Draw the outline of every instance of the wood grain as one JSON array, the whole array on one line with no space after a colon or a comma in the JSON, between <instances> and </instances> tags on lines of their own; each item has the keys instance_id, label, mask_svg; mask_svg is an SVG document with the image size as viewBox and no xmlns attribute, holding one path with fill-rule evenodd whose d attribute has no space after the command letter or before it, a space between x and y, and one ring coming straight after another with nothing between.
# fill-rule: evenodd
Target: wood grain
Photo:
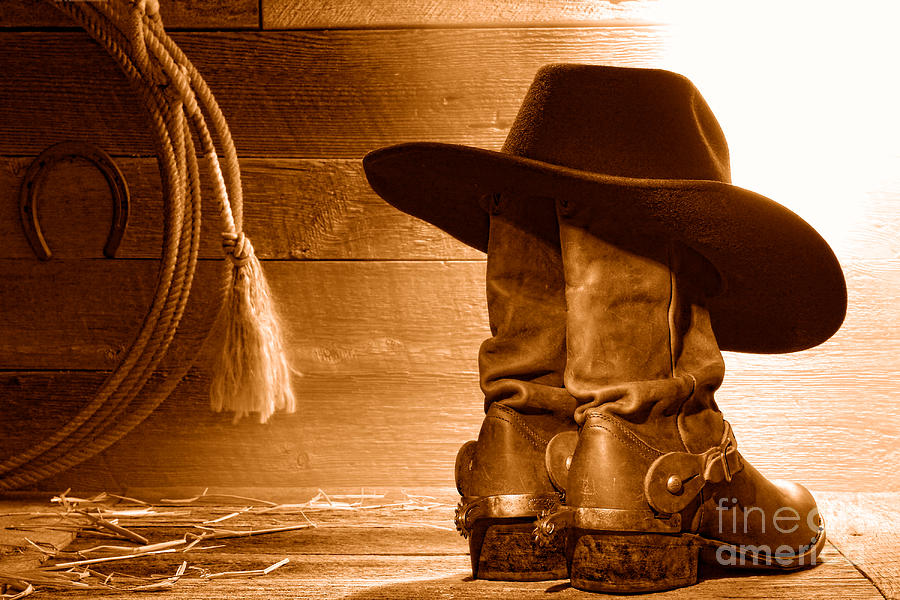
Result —
<instances>
[{"instance_id":1,"label":"wood grain","mask_svg":"<svg viewBox=\"0 0 900 600\"><path fill-rule=\"evenodd\" d=\"M38 567L45 559L45 555L37 551L30 543L43 544L58 548L65 548L75 540L75 532L58 530L50 528L30 529L19 529L20 526L34 525L34 521L27 518L27 513L44 512L48 510L47 505L28 501L13 501L4 498L0 503L0 574L32 569Z\"/></svg>"},{"instance_id":2,"label":"wood grain","mask_svg":"<svg viewBox=\"0 0 900 600\"><path fill-rule=\"evenodd\" d=\"M294 366L305 374L328 374L346 377L361 373L394 373L473 372L478 344L488 335L483 295L484 262L266 261L264 268L285 327L286 340ZM0 272L9 279L0 292L0 366L7 369L108 369L114 367L135 334L155 291L157 262L146 260L105 260L47 261L9 259L0 261ZM208 321L196 317L216 310L221 280L223 261L200 261L191 294L197 313L187 312L182 323L183 335L193 340L207 334Z\"/></svg>"},{"instance_id":3,"label":"wood grain","mask_svg":"<svg viewBox=\"0 0 900 600\"><path fill-rule=\"evenodd\" d=\"M381 146L414 139L454 142L499 149L537 68L548 62L563 61L652 66L660 61L664 32L654 28L545 29L340 31L201 33L180 33L172 36L201 72L223 109L241 156L353 158ZM102 49L81 33L34 33L0 32L0 72L6 73L0 88L0 155L38 154L46 145L65 139L91 140L113 154L153 154L146 118L136 97Z\"/></svg>"},{"instance_id":4,"label":"wood grain","mask_svg":"<svg viewBox=\"0 0 900 600\"><path fill-rule=\"evenodd\" d=\"M259 257L266 259L451 260L481 259L485 256L432 226L391 207L370 189L358 159L304 159L248 158L241 161L245 203L245 227ZM51 167L45 184L37 193L42 229L56 258L100 258L111 219L111 201L106 182L95 168L84 161L71 161ZM853 304L868 288L896 285L890 274L878 268L866 274L867 260L900 259L900 219L894 219L900 182L886 183L881 192L863 195L853 202L855 212L870 216L844 225L841 239L833 240L835 250L860 283L851 292ZM155 159L119 157L114 160L123 173L131 194L132 204L128 227L117 256L123 258L158 258L162 240L162 193ZM17 213L17 193L32 157L0 157L0 210L0 258L32 258ZM222 258L217 234L220 227L209 185L205 185L203 258Z\"/></svg>"},{"instance_id":5,"label":"wood grain","mask_svg":"<svg viewBox=\"0 0 900 600\"><path fill-rule=\"evenodd\" d=\"M472 371L478 344L488 335L484 291L484 261L266 261L264 267L284 322L297 368L306 373ZM9 283L0 291L0 363L6 369L110 369L145 312L156 286L156 261L120 260L71 260L49 261L0 259L0 271ZM777 367L783 373L798 377L861 377L860 383L887 383L897 367L895 356L900 339L885 333L884 324L898 321L900 309L893 300L900 286L900 269L895 261L872 261L846 271L855 298L842 329L829 342L804 353L774 356L733 355L733 371ZM209 311L219 286L221 261L201 261L193 292ZM197 336L203 335L188 314L183 326ZM434 369L436 357L441 357L440 368Z\"/></svg>"},{"instance_id":6,"label":"wood grain","mask_svg":"<svg viewBox=\"0 0 900 600\"><path fill-rule=\"evenodd\" d=\"M196 369L143 425L99 457L40 485L40 489L52 490L69 488L134 492L138 488L250 488L261 494L286 493L287 488L346 488L392 485L400 477L411 485L453 486L453 461L461 444L477 435L483 412L475 373L380 373L310 374L294 381L301 405L296 415L279 415L266 427L247 420L234 427L228 416L211 413L207 407L208 375ZM900 491L897 433L900 425L891 395L873 396L865 402L848 403L841 391L811 392L807 382L770 370L767 377L742 374L743 387L728 386L719 393L719 403L734 426L742 453L768 477L793 479L816 490ZM103 380L103 373L55 373L13 372L0 376L0 388L7 407L0 419L0 456L8 456L65 423Z\"/></svg>"},{"instance_id":7,"label":"wood grain","mask_svg":"<svg viewBox=\"0 0 900 600\"><path fill-rule=\"evenodd\" d=\"M245 205L245 229L260 259L341 259L376 260L481 259L485 255L459 242L434 227L397 210L379 198L367 184L360 160L258 159L241 160ZM36 194L43 232L55 258L100 258L112 215L111 196L104 178L93 166L82 160L60 163L48 171L46 182ZM130 189L131 208L127 230L116 256L122 258L159 258L163 232L163 197L155 158L115 158ZM0 158L0 249L0 258L34 258L23 233L18 214L18 188L32 157ZM218 234L220 224L209 186L205 185L202 258L222 258Z\"/></svg>"},{"instance_id":8,"label":"wood grain","mask_svg":"<svg viewBox=\"0 0 900 600\"><path fill-rule=\"evenodd\" d=\"M537 600L553 593L553 597L585 599L614 597L576 590L565 580L537 582L500 582L471 579L469 556L407 556L399 553L388 555L300 555L280 551L276 547L256 553L237 549L231 553L211 551L191 553L191 564L211 572L266 567L283 558L289 558L290 562L269 576L252 579L211 580L185 579L173 591L154 594L155 599L225 598L239 587L241 598L308 599L424 600L434 598L451 598L465 600L520 598ZM882 598L875 587L829 547L823 554L823 564L814 569L786 574L776 574L703 572L699 585L657 594L653 598L710 600L725 598L788 598L796 600L831 599L836 598L878 600ZM185 556L176 554L142 559L121 570L129 573L173 573ZM66 591L66 599L121 598L121 592L117 593ZM373 536L379 533L361 531L360 536Z\"/></svg>"},{"instance_id":9,"label":"wood grain","mask_svg":"<svg viewBox=\"0 0 900 600\"><path fill-rule=\"evenodd\" d=\"M265 427L248 418L233 426L230 415L213 413L208 409L208 375L191 373L168 399L144 424L97 458L41 484L40 489L57 490L69 480L78 489L120 491L136 488L242 487L259 489L378 486L396 483L400 477L411 485L453 486L452 464L460 444L476 435L483 413L482 402L474 376L399 377L306 377L296 383L300 407L295 415L279 415ZM103 373L29 373L13 372L0 374L6 409L0 417L0 431L4 432L0 454L5 458L67 422L104 379Z\"/></svg>"},{"instance_id":10,"label":"wood grain","mask_svg":"<svg viewBox=\"0 0 900 600\"><path fill-rule=\"evenodd\" d=\"M138 575L172 572L185 559L190 566L212 572L266 567L286 557L290 562L268 576L256 578L199 580L194 569L171 590L155 594L161 598L221 598L240 592L240 598L298 598L323 599L352 598L378 600L441 598L546 598L548 593L555 597L584 599L608 597L572 589L566 580L524 583L471 580L465 542L453 531L449 531L450 507L419 511L390 508L374 510L316 510L309 513L310 519L323 527L257 537L224 540L222 547L179 554L160 555L116 563L116 572ZM825 548L818 567L792 573L770 573L718 569L703 565L698 585L662 593L653 596L667 599L762 598L822 598L877 599L882 597L868 579L830 545ZM228 507L162 508L173 517L153 516L154 526L139 527L140 518L125 518L123 524L138 529L154 542L182 537L190 525L210 516L226 514ZM243 525L258 527L298 522L298 514L289 512L240 517ZM93 590L65 592L66 598L121 598L121 593ZM69 548L76 549L94 545L97 541L80 537ZM21 505L3 501L0 508L14 510Z\"/></svg>"},{"instance_id":11,"label":"wood grain","mask_svg":"<svg viewBox=\"0 0 900 600\"><path fill-rule=\"evenodd\" d=\"M248 580L184 580L173 591L156 593L153 597L162 600L204 599L230 597L238 588L241 598L267 600L290 600L300 597L311 600L423 600L435 598L452 598L460 600L499 600L513 597L528 600L546 599L549 592L554 598L586 600L611 597L572 589L566 581L522 583L473 580L468 573L469 557L411 557L393 556L342 557L338 562L331 556L292 558L292 564L299 562L306 572L291 576L274 573L266 577ZM724 598L789 598L795 600L832 599L838 597L849 600L882 600L882 596L861 576L845 563L835 562L812 571L781 575L734 575L730 577L704 580L696 586L657 594L654 598L678 600L714 600ZM67 591L65 597L74 600L119 600L121 592L92 591L86 592ZM175 572L176 564L165 572Z\"/></svg>"},{"instance_id":12,"label":"wood grain","mask_svg":"<svg viewBox=\"0 0 900 600\"><path fill-rule=\"evenodd\" d=\"M257 0L159 0L160 12L167 29L248 28L259 28L259 5ZM0 6L0 28L78 27L70 19L43 0L4 0Z\"/></svg>"},{"instance_id":13,"label":"wood grain","mask_svg":"<svg viewBox=\"0 0 900 600\"><path fill-rule=\"evenodd\" d=\"M881 493L871 494L845 493L825 495L821 504L821 510L828 528L828 538L844 558L853 564L875 585L885 598L893 600L900 597L900 563L896 560L900 549L900 527L897 523L896 515L900 505L900 498L897 494Z\"/></svg>"},{"instance_id":14,"label":"wood grain","mask_svg":"<svg viewBox=\"0 0 900 600\"><path fill-rule=\"evenodd\" d=\"M263 25L264 29L357 28L435 27L579 26L646 24L660 19L655 0L629 1L580 1L560 3L544 0L495 0L487 3L475 0L448 2L433 0L418 0L410 2L398 2L394 0L380 0L365 2L334 0L327 2L304 0L262 0Z\"/></svg>"},{"instance_id":15,"label":"wood grain","mask_svg":"<svg viewBox=\"0 0 900 600\"><path fill-rule=\"evenodd\" d=\"M118 364L134 340L156 292L159 263L151 260L135 261L103 260L62 261L12 260L1 262L0 270L9 277L0 295L0 368L17 368L16 365L30 364L32 368L67 369L109 369ZM178 335L181 340L197 346L205 339L220 302L220 292L224 266L220 261L201 261Z\"/></svg>"}]
</instances>

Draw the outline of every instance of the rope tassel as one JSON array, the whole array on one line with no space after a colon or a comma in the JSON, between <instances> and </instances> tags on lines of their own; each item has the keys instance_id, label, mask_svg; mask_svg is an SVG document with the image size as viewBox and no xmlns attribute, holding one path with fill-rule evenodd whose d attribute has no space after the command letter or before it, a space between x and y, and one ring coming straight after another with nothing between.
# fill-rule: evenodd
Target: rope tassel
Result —
<instances>
[{"instance_id":1,"label":"rope tassel","mask_svg":"<svg viewBox=\"0 0 900 600\"><path fill-rule=\"evenodd\" d=\"M217 359L210 394L211 408L217 412L224 410L234 411L235 422L251 412L257 412L261 423L266 422L276 409L294 413L295 403L290 383L291 371L283 348L279 322L274 310L268 285L249 239L242 232L222 234L224 249L232 264L231 283L226 290L224 303L216 329L223 333L223 343Z\"/></svg>"}]
</instances>

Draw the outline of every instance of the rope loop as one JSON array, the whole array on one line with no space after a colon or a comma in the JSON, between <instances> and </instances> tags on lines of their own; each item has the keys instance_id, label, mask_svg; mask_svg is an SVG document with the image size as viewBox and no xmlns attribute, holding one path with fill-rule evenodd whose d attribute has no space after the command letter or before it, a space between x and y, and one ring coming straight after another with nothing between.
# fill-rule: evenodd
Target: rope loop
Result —
<instances>
[{"instance_id":1,"label":"rope loop","mask_svg":"<svg viewBox=\"0 0 900 600\"><path fill-rule=\"evenodd\" d=\"M254 255L254 250L249 238L247 238L243 231L233 233L231 232L225 232L221 233L223 249L226 255L237 268L243 267L249 263Z\"/></svg>"},{"instance_id":2,"label":"rope loop","mask_svg":"<svg viewBox=\"0 0 900 600\"><path fill-rule=\"evenodd\" d=\"M236 420L255 411L264 423L277 409L294 410L291 376L277 319L262 269L258 268L251 243L241 231L242 199L239 162L225 118L201 75L165 31L160 17L158 0L107 0L92 2L45 0L80 24L110 55L136 89L149 114L164 198L163 254L154 299L131 347L97 392L76 415L50 436L0 463L0 490L14 489L60 473L108 448L142 422L164 401L190 368L192 360L174 362L157 372L173 341L186 309L200 251L201 191L196 150L206 157L221 225L223 250L235 266L219 318L225 333L210 388L210 403L214 410L234 410ZM221 147L225 160L220 164L216 145ZM151 376L159 372L161 381L150 384ZM201 148L195 148L191 132L196 134ZM206 123L206 115L212 120L212 132Z\"/></svg>"}]
</instances>

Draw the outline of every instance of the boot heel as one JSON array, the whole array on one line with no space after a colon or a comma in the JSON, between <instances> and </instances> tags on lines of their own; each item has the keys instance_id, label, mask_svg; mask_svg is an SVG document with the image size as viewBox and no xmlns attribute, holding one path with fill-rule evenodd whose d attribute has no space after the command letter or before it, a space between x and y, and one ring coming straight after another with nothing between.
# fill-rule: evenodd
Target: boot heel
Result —
<instances>
[{"instance_id":1,"label":"boot heel","mask_svg":"<svg viewBox=\"0 0 900 600\"><path fill-rule=\"evenodd\" d=\"M697 580L699 546L690 538L677 535L668 535L655 533L603 532L575 529L570 537L571 579L573 587L584 590L602 592L626 593L660 591L695 584Z\"/></svg>"},{"instance_id":2,"label":"boot heel","mask_svg":"<svg viewBox=\"0 0 900 600\"><path fill-rule=\"evenodd\" d=\"M565 535L548 543L540 543L535 540L534 519L492 519L477 521L468 540L474 576L479 579L511 581L536 581L560 579L566 579L568 575L565 551Z\"/></svg>"}]
</instances>

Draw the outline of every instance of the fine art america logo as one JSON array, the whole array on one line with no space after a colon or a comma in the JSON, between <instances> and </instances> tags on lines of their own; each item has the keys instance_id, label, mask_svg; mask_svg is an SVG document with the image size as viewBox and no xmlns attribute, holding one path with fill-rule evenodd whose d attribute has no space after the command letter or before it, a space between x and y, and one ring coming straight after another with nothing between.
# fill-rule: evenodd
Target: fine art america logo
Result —
<instances>
[{"instance_id":1,"label":"fine art america logo","mask_svg":"<svg viewBox=\"0 0 900 600\"><path fill-rule=\"evenodd\" d=\"M815 507L803 518L795 508L788 506L779 507L769 518L761 507L747 506L739 508L737 498L730 499L721 497L716 507L718 518L718 531L724 538L729 534L749 534L751 529L758 534L766 535L768 525L780 534L789 535L798 531L803 523L809 530L817 532L808 542L798 547L782 545L773 548L766 544L719 545L716 551L716 561L723 566L771 566L776 565L784 567L812 566L816 564L816 553L812 551L823 534L824 529L818 511Z\"/></svg>"}]
</instances>

